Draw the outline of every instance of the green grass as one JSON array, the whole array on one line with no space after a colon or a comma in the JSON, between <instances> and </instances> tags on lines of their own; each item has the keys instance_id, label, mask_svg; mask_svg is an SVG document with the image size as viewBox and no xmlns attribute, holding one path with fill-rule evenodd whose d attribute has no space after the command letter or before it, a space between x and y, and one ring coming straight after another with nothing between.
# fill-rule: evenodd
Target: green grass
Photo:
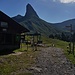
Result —
<instances>
[{"instance_id":1,"label":"green grass","mask_svg":"<svg viewBox=\"0 0 75 75\"><path fill-rule=\"evenodd\" d=\"M15 50L14 52L24 52L22 54L18 55L6 55L0 56L0 75L12 75L10 74L14 73L14 75L34 75L32 73L28 72L26 74L26 72L22 72L22 69L24 71L24 69L29 68L34 62L35 64L35 60L34 60L37 52L35 50L35 53L29 45L29 48L27 52L26 48L27 49L25 44L22 44L22 48L20 49Z\"/></svg>"},{"instance_id":2,"label":"green grass","mask_svg":"<svg viewBox=\"0 0 75 75\"><path fill-rule=\"evenodd\" d=\"M75 58L73 54L70 54L66 51L68 50L67 47L69 43L69 42L62 41L60 40L54 39L43 37L41 38L45 41L43 42L48 44L48 46L52 46L52 44L55 44L55 47L63 49L64 53L69 60L74 64L75 64ZM75 52L75 51L74 50L74 52Z\"/></svg>"},{"instance_id":3,"label":"green grass","mask_svg":"<svg viewBox=\"0 0 75 75\"><path fill-rule=\"evenodd\" d=\"M29 66L33 65L34 62L35 64L35 58L38 53L38 51L33 51L33 49L29 44L28 47L28 51L27 49L27 45L25 44L21 44L22 48L14 50L14 52L23 52L23 54L17 55L8 55L0 56L0 75L11 75L13 72L13 75L34 75L32 73L28 72L21 71L24 70L26 70L24 69L31 67ZM55 44L55 47L60 48L62 48L67 58L74 64L75 64L75 58L72 54L68 54L67 49L67 45L70 43L62 41L61 40L53 39L45 37L42 37L42 39L43 43L47 45L49 48L51 46L52 48L52 44Z\"/></svg>"},{"instance_id":4,"label":"green grass","mask_svg":"<svg viewBox=\"0 0 75 75\"><path fill-rule=\"evenodd\" d=\"M25 43L21 43L20 45L20 49L17 49L13 51L16 52L24 52L28 50L29 51L33 51L33 47L30 46L32 45L28 45L28 49L27 46Z\"/></svg>"}]
</instances>

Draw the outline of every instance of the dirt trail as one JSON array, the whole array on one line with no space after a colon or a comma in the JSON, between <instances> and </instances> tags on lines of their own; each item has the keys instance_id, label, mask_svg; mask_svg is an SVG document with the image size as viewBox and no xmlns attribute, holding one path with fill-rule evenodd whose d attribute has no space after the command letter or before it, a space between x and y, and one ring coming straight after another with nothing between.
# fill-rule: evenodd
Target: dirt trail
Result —
<instances>
[{"instance_id":1,"label":"dirt trail","mask_svg":"<svg viewBox=\"0 0 75 75\"><path fill-rule=\"evenodd\" d=\"M36 63L32 68L31 66L31 70L34 75L75 75L75 69L74 65L70 63L70 62L65 56L62 50L63 49L53 47L50 47L46 48L42 48L40 52L39 53L38 57L36 59Z\"/></svg>"}]
</instances>

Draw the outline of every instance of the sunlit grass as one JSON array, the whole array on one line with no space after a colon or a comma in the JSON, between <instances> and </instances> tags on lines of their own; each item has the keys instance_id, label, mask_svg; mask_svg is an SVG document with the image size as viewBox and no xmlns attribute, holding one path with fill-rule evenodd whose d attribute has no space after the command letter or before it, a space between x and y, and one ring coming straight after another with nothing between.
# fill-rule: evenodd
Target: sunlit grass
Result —
<instances>
[{"instance_id":1,"label":"sunlit grass","mask_svg":"<svg viewBox=\"0 0 75 75\"><path fill-rule=\"evenodd\" d=\"M35 63L35 59L37 52L32 50L32 47L29 45L28 51L26 47L28 46L24 44L22 44L22 48L14 50L15 53L22 52L22 54L16 55L11 54L7 55L0 56L0 75L11 75L13 73L15 75L32 75L34 74L27 72L28 73L24 72L21 71L29 67L33 64Z\"/></svg>"},{"instance_id":2,"label":"sunlit grass","mask_svg":"<svg viewBox=\"0 0 75 75\"><path fill-rule=\"evenodd\" d=\"M32 46L31 48L31 45L28 45L28 49L27 46L25 43L23 43L20 45L20 49L18 49L14 50L15 53L20 52L22 52L22 54L18 55L11 55L13 54L9 55L0 56L0 75L11 75L13 72L14 74L13 75L32 75L34 74L27 72L28 73L24 72L21 71L27 68L28 68L35 63L35 57L37 56L38 52L38 51L34 51ZM43 44L44 44L48 47L52 47L52 43L53 45L54 43L55 47L63 49L64 53L69 60L74 64L75 64L75 58L73 54L68 54L67 49L67 45L70 43L67 42L55 39L48 38L46 37L42 37ZM39 50L39 46L38 49Z\"/></svg>"},{"instance_id":3,"label":"sunlit grass","mask_svg":"<svg viewBox=\"0 0 75 75\"><path fill-rule=\"evenodd\" d=\"M48 44L48 46L52 46L52 44L55 44L55 47L63 49L63 51L67 58L74 64L75 64L75 55L71 54L69 54L67 50L70 50L66 48L68 47L67 46L69 45L69 42L59 40L55 39L47 38L43 37L41 38L45 41L43 42ZM75 54L75 49L74 52Z\"/></svg>"}]
</instances>

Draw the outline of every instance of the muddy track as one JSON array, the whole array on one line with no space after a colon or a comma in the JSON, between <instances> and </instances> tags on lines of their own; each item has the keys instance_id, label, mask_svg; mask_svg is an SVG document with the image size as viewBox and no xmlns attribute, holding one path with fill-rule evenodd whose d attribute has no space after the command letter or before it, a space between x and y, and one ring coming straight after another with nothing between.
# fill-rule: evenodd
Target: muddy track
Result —
<instances>
[{"instance_id":1,"label":"muddy track","mask_svg":"<svg viewBox=\"0 0 75 75\"><path fill-rule=\"evenodd\" d=\"M71 64L71 63L66 57L64 54L62 49L53 47L50 47L46 48L42 48L40 52L39 50L39 54L36 59L36 62L32 68L31 66L31 70L34 75L75 75L75 68L73 64Z\"/></svg>"}]
</instances>

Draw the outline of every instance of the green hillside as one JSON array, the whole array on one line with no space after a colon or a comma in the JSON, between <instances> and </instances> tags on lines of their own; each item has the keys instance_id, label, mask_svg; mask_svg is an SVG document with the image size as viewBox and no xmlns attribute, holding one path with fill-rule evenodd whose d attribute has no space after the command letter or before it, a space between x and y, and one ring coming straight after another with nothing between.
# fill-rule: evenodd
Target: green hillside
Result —
<instances>
[{"instance_id":1,"label":"green hillside","mask_svg":"<svg viewBox=\"0 0 75 75\"><path fill-rule=\"evenodd\" d=\"M25 27L29 29L31 33L32 32L38 32L44 35L49 36L51 34L61 33L61 30L60 30L51 23L49 23L39 18L39 17L33 8L29 3L26 7L26 12L25 16L18 15L12 18L15 20Z\"/></svg>"},{"instance_id":2,"label":"green hillside","mask_svg":"<svg viewBox=\"0 0 75 75\"><path fill-rule=\"evenodd\" d=\"M60 23L55 23L54 26L56 26L56 27L61 29L62 30L70 30L70 28L66 28L66 26L68 26L72 25L72 28L75 32L75 19L69 19L71 20L67 20Z\"/></svg>"}]
</instances>

